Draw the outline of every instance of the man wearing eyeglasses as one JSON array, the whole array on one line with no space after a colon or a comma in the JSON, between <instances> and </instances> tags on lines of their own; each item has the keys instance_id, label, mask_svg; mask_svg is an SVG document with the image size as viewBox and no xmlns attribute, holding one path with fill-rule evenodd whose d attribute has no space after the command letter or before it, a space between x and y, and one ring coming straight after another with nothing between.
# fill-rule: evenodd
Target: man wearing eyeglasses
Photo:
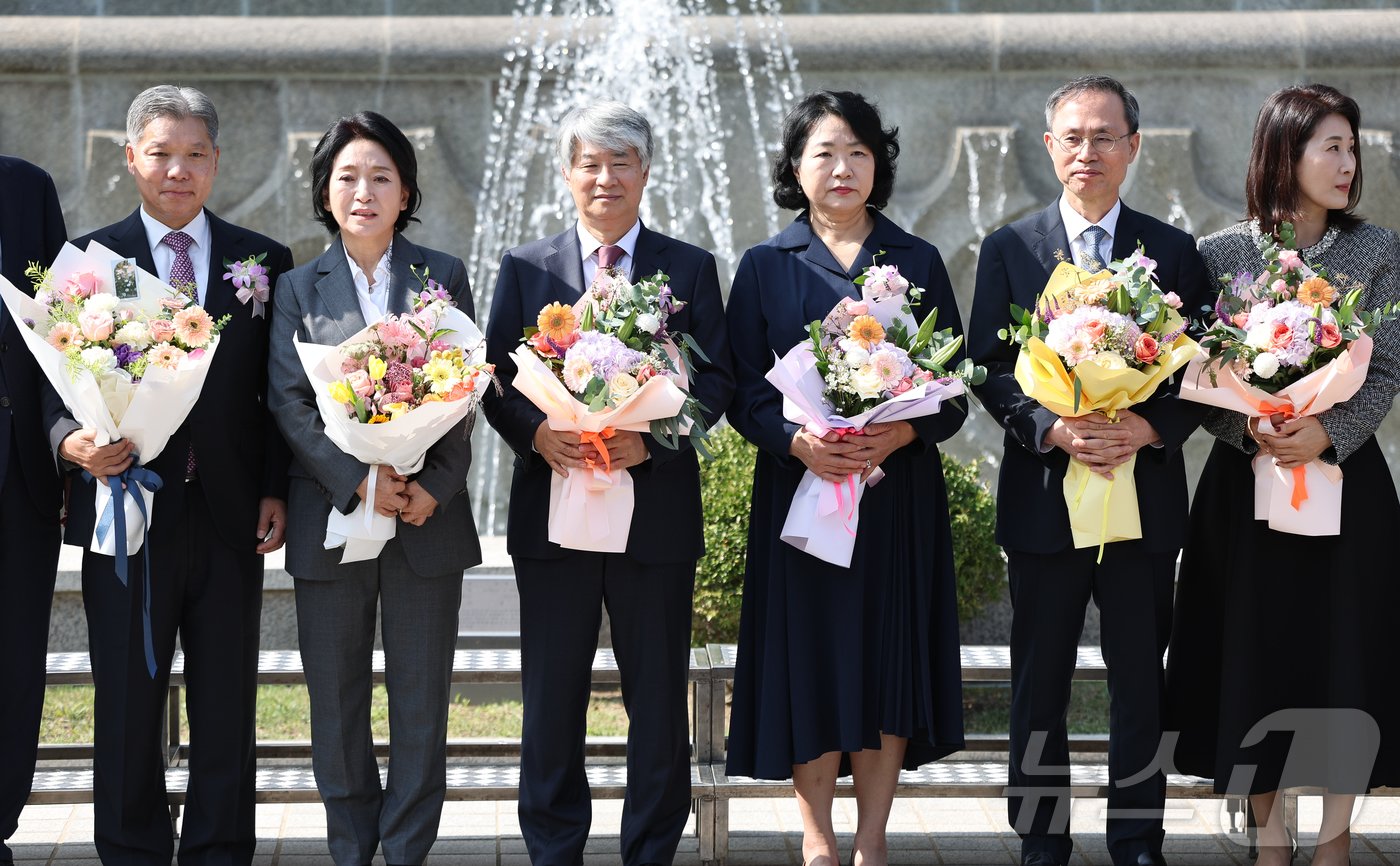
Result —
<instances>
[{"instance_id":1,"label":"man wearing eyeglasses","mask_svg":"<svg viewBox=\"0 0 1400 866\"><path fill-rule=\"evenodd\" d=\"M1097 414L1061 418L1025 395L1013 377L1018 350L996 334L1008 325L1011 304L1032 310L1052 271L1064 260L1094 272L1142 245L1157 262L1160 287L1183 298L1183 313L1197 310L1209 295L1209 278L1190 235L1126 206L1118 194L1140 146L1138 101L1117 80L1095 75L1062 85L1047 99L1044 144L1064 191L1048 207L991 233L981 246L969 336L970 355L989 372L975 394L1006 432L998 490L998 542L1006 549L1013 614L1011 641L1012 686L1009 819L1021 838L1024 866L1067 864L1071 855L1067 710L1085 612L1091 597L1100 607L1102 644L1111 693L1107 841L1114 866L1162 865L1165 749L1161 758L1164 653L1170 632L1175 562L1185 535L1188 501L1181 447L1202 418L1200 407L1176 400L1175 388L1161 388L1152 399L1117 414L1117 424ZM1062 484L1071 458L1106 476L1140 451L1134 470L1144 537L1105 545L1100 563L1098 548L1074 548Z\"/></svg>"}]
</instances>

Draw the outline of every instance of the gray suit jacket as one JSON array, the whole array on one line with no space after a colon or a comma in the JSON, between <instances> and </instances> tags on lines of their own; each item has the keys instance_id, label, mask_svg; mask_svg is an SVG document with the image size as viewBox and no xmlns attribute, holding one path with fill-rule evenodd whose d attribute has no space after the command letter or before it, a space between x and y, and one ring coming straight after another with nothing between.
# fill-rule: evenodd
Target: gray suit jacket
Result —
<instances>
[{"instance_id":1,"label":"gray suit jacket","mask_svg":"<svg viewBox=\"0 0 1400 866\"><path fill-rule=\"evenodd\" d=\"M365 327L342 241L337 237L329 249L315 260L282 275L275 290L269 368L269 405L291 448L286 568L295 578L332 579L346 574L351 565L340 565L341 550L324 550L325 522L332 506L347 514L360 502L355 490L371 468L343 452L326 437L312 388L303 370L292 340L325 344L341 343ZM393 544L401 544L409 566L420 576L455 574L481 562L480 547L465 483L471 460L470 417L430 447L424 467L414 478L439 502L436 512L420 527L399 521ZM464 313L475 315L464 263L459 258L414 245L398 234L393 242L389 303L389 313L407 313L410 294L421 287L410 268L426 269L449 290Z\"/></svg>"}]
</instances>

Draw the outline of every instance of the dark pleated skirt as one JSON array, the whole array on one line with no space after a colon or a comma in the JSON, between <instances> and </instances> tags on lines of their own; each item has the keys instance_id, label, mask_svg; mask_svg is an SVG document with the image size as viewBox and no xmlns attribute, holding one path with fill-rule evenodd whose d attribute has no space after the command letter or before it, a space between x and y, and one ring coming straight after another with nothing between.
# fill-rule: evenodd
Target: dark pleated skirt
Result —
<instances>
[{"instance_id":1,"label":"dark pleated skirt","mask_svg":"<svg viewBox=\"0 0 1400 866\"><path fill-rule=\"evenodd\" d=\"M1167 669L1168 729L1181 732L1176 754L1179 771L1214 779L1219 793L1260 793L1296 786L1323 786L1337 793L1362 793L1370 787L1400 784L1400 676L1396 666L1400 586L1392 545L1400 540L1400 505L1385 458L1373 437L1343 463L1342 535L1327 538L1278 533L1253 517L1253 474L1249 456L1217 441L1195 491L1188 542L1181 565Z\"/></svg>"},{"instance_id":2,"label":"dark pleated skirt","mask_svg":"<svg viewBox=\"0 0 1400 866\"><path fill-rule=\"evenodd\" d=\"M779 540L779 534L803 469L796 460L780 461L761 451L757 463L729 741L728 773L768 779L790 779L793 764L806 763L826 753L879 748L881 732L910 738L903 766L909 770L963 748L959 646L951 539L941 466L936 448L919 454L906 447L885 462L886 478L863 495L857 537L850 569L824 563Z\"/></svg>"}]
</instances>

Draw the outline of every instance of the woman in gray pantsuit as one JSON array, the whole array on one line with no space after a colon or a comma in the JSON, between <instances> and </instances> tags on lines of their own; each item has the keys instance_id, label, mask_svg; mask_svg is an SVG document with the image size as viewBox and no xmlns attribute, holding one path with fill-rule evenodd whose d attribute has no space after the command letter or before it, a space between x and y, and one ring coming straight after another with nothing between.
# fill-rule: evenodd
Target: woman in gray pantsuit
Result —
<instances>
[{"instance_id":1,"label":"woman in gray pantsuit","mask_svg":"<svg viewBox=\"0 0 1400 866\"><path fill-rule=\"evenodd\" d=\"M381 845L386 864L422 864L435 840L444 796L446 719L463 570L480 562L480 550L465 484L471 456L466 419L429 449L423 470L408 478L348 456L326 437L311 385L302 368L292 340L336 345L387 314L408 312L409 298L421 287L411 268L440 280L469 317L474 312L465 269L461 259L413 245L401 234L420 203L413 147L399 129L377 113L364 112L336 121L319 141L312 158L313 211L336 239L322 256L282 276L275 291L268 401L292 450L286 567L295 580L300 647L310 692L314 772L326 812L330 852L337 866L368 865ZM373 506L378 513L397 517L396 535L375 559L341 564L342 549L322 546L331 507L349 514L366 495L370 472L377 472ZM370 732L371 659L377 606L381 616L391 732L389 784L382 788Z\"/></svg>"}]
</instances>

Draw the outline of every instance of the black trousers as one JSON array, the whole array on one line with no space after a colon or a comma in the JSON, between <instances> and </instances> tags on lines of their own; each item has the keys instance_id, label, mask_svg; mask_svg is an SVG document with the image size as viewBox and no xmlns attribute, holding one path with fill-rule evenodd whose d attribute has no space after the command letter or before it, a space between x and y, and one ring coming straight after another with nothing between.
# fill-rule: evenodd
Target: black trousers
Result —
<instances>
[{"instance_id":1,"label":"black trousers","mask_svg":"<svg viewBox=\"0 0 1400 866\"><path fill-rule=\"evenodd\" d=\"M1110 698L1109 789L1107 831L1108 848L1115 864L1131 863L1144 852L1161 853L1166 764L1172 753L1162 749L1164 695L1163 656L1170 636L1175 554L1150 554L1136 541L1106 544L1102 564L1096 564L1097 548L1076 549L1045 555L1008 551L1010 592L1013 608L1011 641L1012 693L1008 803L1009 821L1021 837L1023 854L1039 851L1064 864L1071 854L1068 740L1066 718L1078 644L1090 598L1100 609L1102 651L1107 667Z\"/></svg>"},{"instance_id":2,"label":"black trousers","mask_svg":"<svg viewBox=\"0 0 1400 866\"><path fill-rule=\"evenodd\" d=\"M249 864L254 851L255 701L263 572L252 537L243 549L231 549L215 531L200 482L168 482L184 485L184 509L165 507L157 494L150 537L140 552L130 558L128 587L119 582L112 557L84 552L83 585L95 684L94 831L98 854L105 866L170 864L173 842L165 786L161 723L165 710L169 672L177 634L185 654L185 702L190 728L189 782L180 840L180 864ZM142 566L144 557L151 556L151 608L157 675L149 676L144 655Z\"/></svg>"},{"instance_id":3,"label":"black trousers","mask_svg":"<svg viewBox=\"0 0 1400 866\"><path fill-rule=\"evenodd\" d=\"M46 656L51 607L59 550L59 526L57 515L41 516L32 504L13 448L7 448L9 462L0 496L0 660L0 691L5 707L0 713L0 840L9 838L17 830L20 813L29 795L33 776L46 681ZM0 860L10 860L10 850L0 841Z\"/></svg>"},{"instance_id":4,"label":"black trousers","mask_svg":"<svg viewBox=\"0 0 1400 866\"><path fill-rule=\"evenodd\" d=\"M629 723L627 750L627 790L623 810L620 845L623 865L671 864L691 806L687 691L695 563L646 565L626 555L570 551L566 558L551 560L514 559L521 604L522 670L524 709L519 819L533 866L580 866L591 822L590 794L584 770L585 727L593 661L604 603L607 607Z\"/></svg>"}]
</instances>

